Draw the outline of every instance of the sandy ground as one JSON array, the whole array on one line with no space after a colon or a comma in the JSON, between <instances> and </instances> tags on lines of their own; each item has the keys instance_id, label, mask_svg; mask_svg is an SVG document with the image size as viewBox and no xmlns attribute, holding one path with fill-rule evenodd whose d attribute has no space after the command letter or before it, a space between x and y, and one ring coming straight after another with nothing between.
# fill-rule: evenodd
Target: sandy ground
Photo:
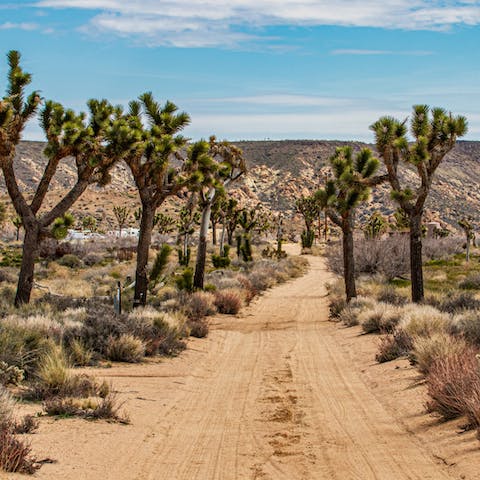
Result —
<instances>
[{"instance_id":1,"label":"sandy ground","mask_svg":"<svg viewBox=\"0 0 480 480\"><path fill-rule=\"evenodd\" d=\"M377 338L362 336L357 328L346 329L329 322L325 286L329 276L320 257L310 257L311 268L305 276L273 289L257 300L237 317L217 316L208 339L191 341L187 351L178 358L136 366L126 365L91 372L111 380L123 399L132 421L128 426L71 419L56 420L44 418L39 432L31 436L33 450L38 456L58 459L57 463L44 465L35 477L39 479L239 480L404 479L480 479L480 445L472 433L458 435L455 424L441 424L424 413L423 401L424 389L413 369L403 360L378 366L373 360ZM20 478L16 474L4 478Z\"/></svg>"}]
</instances>

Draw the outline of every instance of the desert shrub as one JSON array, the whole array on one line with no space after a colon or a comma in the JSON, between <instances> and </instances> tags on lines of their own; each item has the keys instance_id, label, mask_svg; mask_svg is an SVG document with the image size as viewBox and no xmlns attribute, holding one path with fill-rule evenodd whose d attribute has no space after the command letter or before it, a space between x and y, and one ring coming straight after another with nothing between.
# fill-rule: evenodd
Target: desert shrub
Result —
<instances>
[{"instance_id":1,"label":"desert shrub","mask_svg":"<svg viewBox=\"0 0 480 480\"><path fill-rule=\"evenodd\" d=\"M181 299L181 304L187 316L191 319L200 319L206 316L212 315L216 313L215 298L214 294L207 292L198 291L191 294L183 296Z\"/></svg>"},{"instance_id":2,"label":"desert shrub","mask_svg":"<svg viewBox=\"0 0 480 480\"><path fill-rule=\"evenodd\" d=\"M257 296L259 292L257 288L256 288L248 277L244 275L239 275L237 278L238 282L245 293L245 301L247 305Z\"/></svg>"},{"instance_id":3,"label":"desert shrub","mask_svg":"<svg viewBox=\"0 0 480 480\"><path fill-rule=\"evenodd\" d=\"M26 415L15 423L13 430L15 434L28 434L33 433L38 430L39 424L39 420L32 415Z\"/></svg>"},{"instance_id":4,"label":"desert shrub","mask_svg":"<svg viewBox=\"0 0 480 480\"><path fill-rule=\"evenodd\" d=\"M413 347L413 343L411 337L402 330L396 330L392 333L381 337L378 347L377 353L375 357L376 361L380 363L391 361L406 355L410 352Z\"/></svg>"},{"instance_id":5,"label":"desert shrub","mask_svg":"<svg viewBox=\"0 0 480 480\"><path fill-rule=\"evenodd\" d=\"M87 266L92 266L100 264L104 261L104 256L98 253L90 252L92 253L89 253L83 257L83 263Z\"/></svg>"},{"instance_id":6,"label":"desert shrub","mask_svg":"<svg viewBox=\"0 0 480 480\"><path fill-rule=\"evenodd\" d=\"M71 268L79 268L82 264L82 262L76 255L72 254L66 254L57 260L57 263L63 266L65 266Z\"/></svg>"},{"instance_id":7,"label":"desert shrub","mask_svg":"<svg viewBox=\"0 0 480 480\"><path fill-rule=\"evenodd\" d=\"M406 274L409 270L409 260L408 239L401 236L397 236L385 240L375 239L359 239L355 241L354 253L355 259L355 268L357 276L364 274L383 274L388 280ZM341 243L337 242L329 246L326 250L326 256L329 267L339 275L343 275L343 255Z\"/></svg>"},{"instance_id":8,"label":"desert shrub","mask_svg":"<svg viewBox=\"0 0 480 480\"><path fill-rule=\"evenodd\" d=\"M176 288L168 286L164 286L157 292L156 297L160 302L162 302L176 298L178 294L178 292Z\"/></svg>"},{"instance_id":9,"label":"desert shrub","mask_svg":"<svg viewBox=\"0 0 480 480\"><path fill-rule=\"evenodd\" d=\"M66 346L68 358L73 366L83 366L92 365L93 361L94 352L86 346L83 340L77 338L73 338Z\"/></svg>"},{"instance_id":10,"label":"desert shrub","mask_svg":"<svg viewBox=\"0 0 480 480\"><path fill-rule=\"evenodd\" d=\"M408 300L405 296L399 293L394 287L390 286L384 286L381 290L377 298L378 301L389 304L398 306L402 306L406 304Z\"/></svg>"},{"instance_id":11,"label":"desert shrub","mask_svg":"<svg viewBox=\"0 0 480 480\"><path fill-rule=\"evenodd\" d=\"M12 396L6 388L0 385L0 429L9 428L13 422L13 411L14 413L15 402Z\"/></svg>"},{"instance_id":12,"label":"desert shrub","mask_svg":"<svg viewBox=\"0 0 480 480\"><path fill-rule=\"evenodd\" d=\"M462 335L465 340L473 345L480 347L480 310L474 310L472 311L466 311L461 313L454 316L452 323L452 333L459 335Z\"/></svg>"},{"instance_id":13,"label":"desert shrub","mask_svg":"<svg viewBox=\"0 0 480 480\"><path fill-rule=\"evenodd\" d=\"M109 393L105 398L97 399L80 399L68 397L66 398L51 398L44 403L44 409L47 415L69 417L77 416L79 417L93 420L104 419L126 424L131 423L126 415L119 412L121 406L115 394Z\"/></svg>"},{"instance_id":14,"label":"desert shrub","mask_svg":"<svg viewBox=\"0 0 480 480\"><path fill-rule=\"evenodd\" d=\"M35 458L31 456L31 448L29 444L24 441L19 439L15 436L14 432L8 429L0 429L0 468L7 472L13 472L27 474L34 474L40 467L40 465Z\"/></svg>"},{"instance_id":15,"label":"desert shrub","mask_svg":"<svg viewBox=\"0 0 480 480\"><path fill-rule=\"evenodd\" d=\"M214 297L214 304L220 313L225 314L236 314L239 312L242 305L242 300L241 296L238 291L232 290L223 290L215 292Z\"/></svg>"},{"instance_id":16,"label":"desert shrub","mask_svg":"<svg viewBox=\"0 0 480 480\"><path fill-rule=\"evenodd\" d=\"M413 338L422 336L427 337L437 333L446 333L450 330L451 320L448 314L441 312L433 307L427 305L409 304L402 308L402 318L399 324L399 328L405 331L406 334Z\"/></svg>"},{"instance_id":17,"label":"desert shrub","mask_svg":"<svg viewBox=\"0 0 480 480\"><path fill-rule=\"evenodd\" d=\"M467 290L476 290L480 289L480 275L479 273L475 273L466 277L466 278L459 282L459 288Z\"/></svg>"},{"instance_id":18,"label":"desert shrub","mask_svg":"<svg viewBox=\"0 0 480 480\"><path fill-rule=\"evenodd\" d=\"M480 309L480 300L474 297L473 293L468 291L464 292L460 292L450 291L445 294L441 299L439 303L438 307L442 312L455 313L460 312L466 310L471 310Z\"/></svg>"},{"instance_id":19,"label":"desert shrub","mask_svg":"<svg viewBox=\"0 0 480 480\"><path fill-rule=\"evenodd\" d=\"M422 250L424 261L439 259L447 259L458 253L462 253L464 240L462 236L449 236L442 238L425 238L422 243Z\"/></svg>"},{"instance_id":20,"label":"desert shrub","mask_svg":"<svg viewBox=\"0 0 480 480\"><path fill-rule=\"evenodd\" d=\"M464 340L457 338L445 333L434 333L427 337L415 337L413 340L413 349L411 353L411 359L412 363L416 364L417 369L423 374L427 374L434 362L440 358L444 358L461 353L466 349L466 344Z\"/></svg>"},{"instance_id":21,"label":"desert shrub","mask_svg":"<svg viewBox=\"0 0 480 480\"><path fill-rule=\"evenodd\" d=\"M365 333L386 332L392 332L401 319L401 315L402 313L400 309L394 306L384 303L378 303L370 308L363 311L358 315L358 320L362 327L362 329Z\"/></svg>"},{"instance_id":22,"label":"desert shrub","mask_svg":"<svg viewBox=\"0 0 480 480\"><path fill-rule=\"evenodd\" d=\"M11 385L19 385L22 381L24 377L24 371L16 366L12 365L8 365L8 364L0 360L0 385L4 386Z\"/></svg>"},{"instance_id":23,"label":"desert shrub","mask_svg":"<svg viewBox=\"0 0 480 480\"><path fill-rule=\"evenodd\" d=\"M209 332L209 321L205 317L194 320L188 320L188 326L190 330L190 336L198 338L203 338L207 336Z\"/></svg>"},{"instance_id":24,"label":"desert shrub","mask_svg":"<svg viewBox=\"0 0 480 480\"><path fill-rule=\"evenodd\" d=\"M106 357L111 360L116 361L120 361L132 363L140 363L145 355L145 345L141 339L130 334L122 334L118 337L111 336L108 340L106 351Z\"/></svg>"},{"instance_id":25,"label":"desert shrub","mask_svg":"<svg viewBox=\"0 0 480 480\"><path fill-rule=\"evenodd\" d=\"M431 365L428 376L426 377L427 391L429 398L427 405L427 409L440 415L442 419L449 420L469 413L468 399L472 398L474 391L476 396L480 390L480 375L478 361L475 355L476 351L470 347L466 349L448 356L439 358Z\"/></svg>"},{"instance_id":26,"label":"desert shrub","mask_svg":"<svg viewBox=\"0 0 480 480\"><path fill-rule=\"evenodd\" d=\"M4 267L0 267L0 283L15 283L17 279L17 278L14 272Z\"/></svg>"},{"instance_id":27,"label":"desert shrub","mask_svg":"<svg viewBox=\"0 0 480 480\"><path fill-rule=\"evenodd\" d=\"M194 288L193 285L193 277L194 271L190 268L185 268L180 276L178 276L175 280L178 289L182 291L192 292Z\"/></svg>"},{"instance_id":28,"label":"desert shrub","mask_svg":"<svg viewBox=\"0 0 480 480\"><path fill-rule=\"evenodd\" d=\"M354 326L359 324L359 320L358 318L361 312L365 310L373 308L375 303L372 299L360 296L352 299L339 313L337 318L344 324L349 327Z\"/></svg>"}]
</instances>

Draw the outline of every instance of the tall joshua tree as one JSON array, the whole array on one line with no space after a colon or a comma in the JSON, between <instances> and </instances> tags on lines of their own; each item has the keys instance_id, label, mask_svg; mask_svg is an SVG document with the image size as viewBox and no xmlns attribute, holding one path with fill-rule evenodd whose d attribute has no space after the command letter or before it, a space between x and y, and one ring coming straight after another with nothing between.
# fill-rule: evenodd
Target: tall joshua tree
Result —
<instances>
[{"instance_id":1,"label":"tall joshua tree","mask_svg":"<svg viewBox=\"0 0 480 480\"><path fill-rule=\"evenodd\" d=\"M348 302L356 296L354 250L354 241L353 236L355 224L355 212L358 205L368 199L370 194L370 187L386 179L380 176L373 177L379 167L379 162L367 148L361 150L354 158L352 147L340 147L330 161L334 178L327 181L324 189L320 189L315 195L321 207L325 210L332 222L341 228L342 232L344 275L346 298Z\"/></svg>"},{"instance_id":2,"label":"tall joshua tree","mask_svg":"<svg viewBox=\"0 0 480 480\"><path fill-rule=\"evenodd\" d=\"M178 107L168 100L163 106L156 102L152 94L148 92L140 96L140 101L131 102L129 110L122 118L125 130L137 137L137 141L125 156L125 160L131 171L139 193L141 204L139 236L137 250L135 290L134 295L134 306L145 305L149 281L148 276L148 259L156 211L168 196L177 194L186 184L186 177L180 173L185 162L180 157L179 153L188 140L179 133L190 123L190 117L184 112L178 113ZM147 118L147 126L142 125L142 113ZM180 164L176 166L173 162L177 157ZM120 137L123 132L119 131Z\"/></svg>"},{"instance_id":3,"label":"tall joshua tree","mask_svg":"<svg viewBox=\"0 0 480 480\"><path fill-rule=\"evenodd\" d=\"M315 235L314 230L314 222L317 220L321 210L319 202L315 195L306 196L302 196L296 201L295 205L297 210L303 217L306 229L302 233L301 239L302 239L302 248L310 248L312 247Z\"/></svg>"},{"instance_id":4,"label":"tall joshua tree","mask_svg":"<svg viewBox=\"0 0 480 480\"><path fill-rule=\"evenodd\" d=\"M41 179L34 193L32 200L28 201L18 184L13 164L16 145L19 141L26 121L34 115L38 108L40 101L38 94L34 91L25 99L25 90L31 80L30 74L23 72L20 66L20 54L14 50L8 53L9 68L7 94L0 103L0 165L12 203L25 231L22 260L15 300L16 307L29 302L33 283L35 261L38 255L38 247L43 236L49 235L48 228L57 218L62 217L92 182L105 183L108 179L108 173L117 158L112 153L108 139L108 132L113 122L114 108L105 101L90 100L89 105L90 119L87 124L84 114L76 114L71 110L65 110L62 105L47 100L41 114L41 125L46 135L48 143L44 152L47 158L47 163ZM76 182L61 200L49 210L40 212L52 179L61 160L69 156L74 158L77 174Z\"/></svg>"},{"instance_id":5,"label":"tall joshua tree","mask_svg":"<svg viewBox=\"0 0 480 480\"><path fill-rule=\"evenodd\" d=\"M467 119L462 116L454 116L441 108L430 109L427 105L415 105L410 120L410 133L413 138L411 143L407 137L408 131L407 120L401 121L391 117L383 117L369 127L375 133L376 147L386 168L392 192L392 198L397 202L408 217L410 230L410 257L412 301L421 302L424 297L422 258L422 221L425 202L429 194L435 173L445 156L455 145L457 138L464 136L467 131ZM412 166L418 176L418 181L413 185L405 185L398 167Z\"/></svg>"},{"instance_id":6,"label":"tall joshua tree","mask_svg":"<svg viewBox=\"0 0 480 480\"><path fill-rule=\"evenodd\" d=\"M212 205L218 192L222 191L246 172L246 166L242 150L226 141L218 142L213 135L208 142L203 142L202 154L197 156L198 163L194 167L197 173L195 180L192 184L193 188L198 191L199 199L199 203L202 211L194 281L194 288L203 288L207 248L207 234L210 220Z\"/></svg>"}]
</instances>

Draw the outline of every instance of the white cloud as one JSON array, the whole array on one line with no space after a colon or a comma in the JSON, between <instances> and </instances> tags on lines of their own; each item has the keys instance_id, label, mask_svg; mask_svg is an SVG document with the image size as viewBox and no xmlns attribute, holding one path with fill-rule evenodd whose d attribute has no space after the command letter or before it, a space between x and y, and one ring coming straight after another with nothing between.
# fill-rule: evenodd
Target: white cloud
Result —
<instances>
[{"instance_id":1,"label":"white cloud","mask_svg":"<svg viewBox=\"0 0 480 480\"><path fill-rule=\"evenodd\" d=\"M364 56L387 55L415 56L424 56L433 55L433 52L429 51L418 50L406 51L380 50L375 50L353 49L338 49L331 52L332 55L355 55Z\"/></svg>"},{"instance_id":2,"label":"white cloud","mask_svg":"<svg viewBox=\"0 0 480 480\"><path fill-rule=\"evenodd\" d=\"M38 28L38 25L33 23L18 23L6 22L2 24L0 24L0 30L4 30L17 29L29 31L34 30Z\"/></svg>"},{"instance_id":3,"label":"white cloud","mask_svg":"<svg viewBox=\"0 0 480 480\"><path fill-rule=\"evenodd\" d=\"M234 97L230 97L209 99L205 102L211 103L234 104L238 104L260 106L297 107L323 107L350 106L354 103L352 99L348 98L327 97L289 94L269 94L266 95Z\"/></svg>"},{"instance_id":4,"label":"white cloud","mask_svg":"<svg viewBox=\"0 0 480 480\"><path fill-rule=\"evenodd\" d=\"M173 45L182 47L205 46L229 46L252 40L258 40L258 28L273 26L314 26L325 25L371 27L413 30L444 30L456 25L480 25L480 1L474 0L319 0L133 0L39 0L35 5L44 8L75 8L96 11L88 26L90 31L137 37L152 45Z\"/></svg>"}]
</instances>

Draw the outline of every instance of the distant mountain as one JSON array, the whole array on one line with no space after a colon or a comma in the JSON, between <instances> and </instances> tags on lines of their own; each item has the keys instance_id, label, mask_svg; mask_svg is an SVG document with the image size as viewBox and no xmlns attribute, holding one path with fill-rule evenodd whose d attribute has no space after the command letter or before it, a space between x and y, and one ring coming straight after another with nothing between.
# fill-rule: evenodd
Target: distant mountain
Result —
<instances>
[{"instance_id":1,"label":"distant mountain","mask_svg":"<svg viewBox=\"0 0 480 480\"><path fill-rule=\"evenodd\" d=\"M322 168L327 167L329 157L334 154L336 147L350 145L356 150L369 145L358 142L320 141L307 140L297 141L251 141L237 142L238 146L243 149L249 169L248 174L235 187L235 194L250 205L261 201L274 211L293 213L295 199L317 189L325 180ZM468 215L477 216L480 209L480 142L462 141L451 151L439 169L427 205L427 219L437 220L455 227L459 218ZM111 224L111 209L114 204L126 204L134 208L137 204L135 188L127 167L119 164L112 173L112 182L104 191L93 186L74 207L74 213L80 216L90 213L101 219L108 219ZM15 165L21 187L30 191L40 179L46 159L42 154L45 143L23 141L18 146ZM397 208L390 199L388 186L384 185L374 191L371 203L359 213L361 218L376 209L388 216ZM72 185L75 179L75 171L73 162L64 161L52 183L52 202L65 189ZM412 182L416 177L412 170L406 174ZM6 191L2 179L0 192Z\"/></svg>"}]
</instances>

